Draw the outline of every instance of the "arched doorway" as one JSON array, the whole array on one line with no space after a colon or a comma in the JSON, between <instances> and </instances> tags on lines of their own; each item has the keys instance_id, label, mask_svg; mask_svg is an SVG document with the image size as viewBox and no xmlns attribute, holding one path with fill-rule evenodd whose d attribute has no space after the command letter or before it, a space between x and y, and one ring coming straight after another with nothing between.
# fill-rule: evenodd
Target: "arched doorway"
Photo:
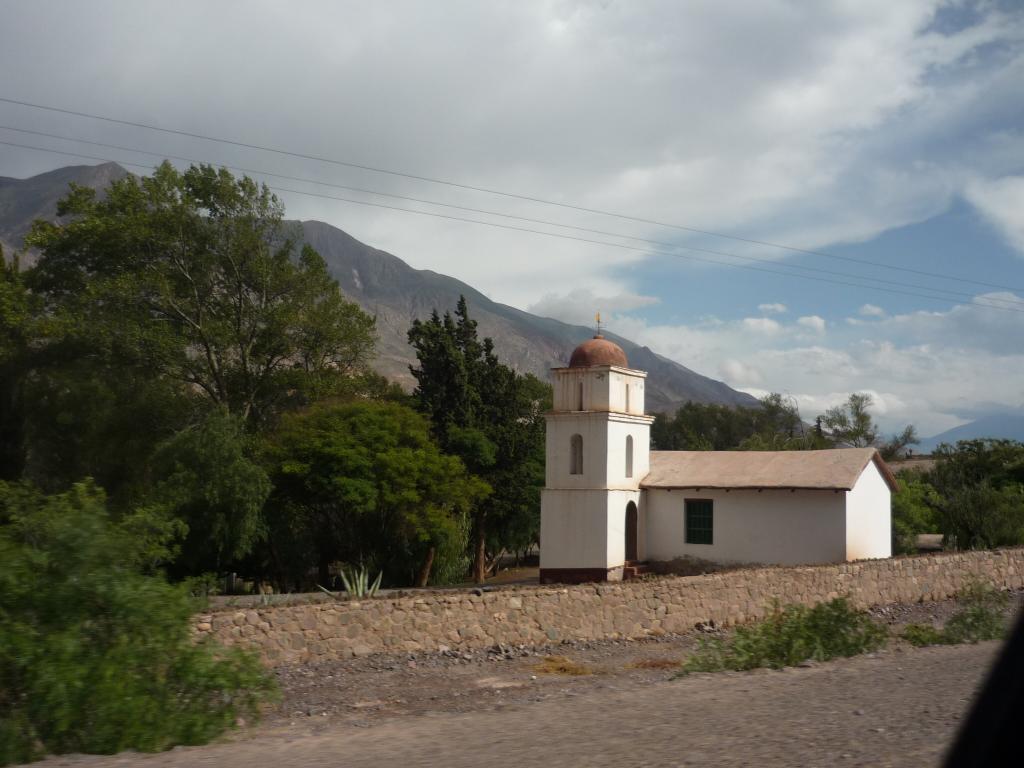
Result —
<instances>
[{"instance_id":1,"label":"arched doorway","mask_svg":"<svg viewBox=\"0 0 1024 768\"><path fill-rule=\"evenodd\" d=\"M631 501L627 505L626 509L625 532L625 558L626 562L634 562L638 560L638 512L636 504Z\"/></svg>"}]
</instances>

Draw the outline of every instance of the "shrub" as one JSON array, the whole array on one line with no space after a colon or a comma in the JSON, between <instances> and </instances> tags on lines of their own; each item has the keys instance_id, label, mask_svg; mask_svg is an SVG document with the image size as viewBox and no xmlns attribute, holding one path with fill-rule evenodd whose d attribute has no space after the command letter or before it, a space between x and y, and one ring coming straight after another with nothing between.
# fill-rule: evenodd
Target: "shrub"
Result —
<instances>
[{"instance_id":1,"label":"shrub","mask_svg":"<svg viewBox=\"0 0 1024 768\"><path fill-rule=\"evenodd\" d=\"M1006 613L1009 603L1008 595L988 584L976 580L968 583L958 596L961 606L950 618L941 630L928 625L913 624L906 626L900 636L917 647L942 644L976 643L981 641L1000 639L1005 635L1007 627Z\"/></svg>"},{"instance_id":2,"label":"shrub","mask_svg":"<svg viewBox=\"0 0 1024 768\"><path fill-rule=\"evenodd\" d=\"M1009 604L1009 596L991 585L980 581L973 581L957 596L963 606L947 622L944 629L945 633L957 643L975 643L981 641L999 639L1005 635L1007 627L1006 611Z\"/></svg>"},{"instance_id":3,"label":"shrub","mask_svg":"<svg viewBox=\"0 0 1024 768\"><path fill-rule=\"evenodd\" d=\"M738 627L730 640L715 638L702 640L696 652L684 662L681 674L700 671L745 670L762 667L780 668L811 659L820 661L843 656L850 656L877 649L886 641L886 631L870 619L866 613L853 609L843 597L808 608L793 604L782 609L776 601L772 615L752 625Z\"/></svg>"},{"instance_id":4,"label":"shrub","mask_svg":"<svg viewBox=\"0 0 1024 768\"><path fill-rule=\"evenodd\" d=\"M911 554L917 551L916 539L918 534L939 532L942 528L936 516L935 507L941 503L941 498L935 490L922 476L919 472L902 472L898 479L899 493L892 495L892 550L894 554Z\"/></svg>"},{"instance_id":5,"label":"shrub","mask_svg":"<svg viewBox=\"0 0 1024 768\"><path fill-rule=\"evenodd\" d=\"M927 624L912 623L905 626L902 631L900 636L915 646L920 647L935 645L951 644L951 641L948 635L942 630Z\"/></svg>"},{"instance_id":6,"label":"shrub","mask_svg":"<svg viewBox=\"0 0 1024 768\"><path fill-rule=\"evenodd\" d=\"M234 725L238 717L256 717L261 699L273 688L255 656L207 643L194 643L189 629L197 603L186 591L144 571L159 553L159 542L138 534L140 530L160 531L162 525L141 526L140 513L123 526L108 519L103 492L86 482L63 494L45 497L24 488L0 484L0 600L0 764L32 759L44 752L112 753L127 749L157 751L178 744L203 744Z\"/></svg>"}]
</instances>

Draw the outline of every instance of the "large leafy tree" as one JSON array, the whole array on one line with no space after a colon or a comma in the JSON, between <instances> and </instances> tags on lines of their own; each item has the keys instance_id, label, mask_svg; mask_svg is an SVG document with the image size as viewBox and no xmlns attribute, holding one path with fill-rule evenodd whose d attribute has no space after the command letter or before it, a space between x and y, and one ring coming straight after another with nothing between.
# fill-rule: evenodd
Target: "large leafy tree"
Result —
<instances>
[{"instance_id":1,"label":"large leafy tree","mask_svg":"<svg viewBox=\"0 0 1024 768\"><path fill-rule=\"evenodd\" d=\"M239 417L215 411L199 424L181 431L159 447L154 458L155 473L160 479L152 496L153 501L188 527L173 571L180 575L210 571L218 572L249 554L265 534L263 506L271 490L269 477L252 455L251 445L253 438L245 432Z\"/></svg>"},{"instance_id":2,"label":"large leafy tree","mask_svg":"<svg viewBox=\"0 0 1024 768\"><path fill-rule=\"evenodd\" d=\"M937 492L938 498L931 500L947 544L960 549L975 549L1024 544L1024 444L1013 440L993 439L977 439L958 442L955 446L942 444L932 453L936 461L926 478Z\"/></svg>"},{"instance_id":3,"label":"large leafy tree","mask_svg":"<svg viewBox=\"0 0 1024 768\"><path fill-rule=\"evenodd\" d=\"M203 165L180 172L165 162L148 178L127 177L112 184L101 198L91 189L75 187L57 208L65 223L36 222L26 242L43 253L31 276L32 287L44 297L57 334L98 356L168 378L248 422L262 423L288 403L330 394L334 386L363 368L374 347L374 321L340 294L321 257L308 245L300 250L283 219L283 209L268 189L245 177L237 180L226 170Z\"/></svg>"},{"instance_id":4,"label":"large leafy tree","mask_svg":"<svg viewBox=\"0 0 1024 768\"><path fill-rule=\"evenodd\" d=\"M18 479L23 471L25 454L24 449L25 415L24 402L24 375L34 334L34 301L18 268L17 260L8 263L0 246L0 480Z\"/></svg>"},{"instance_id":5,"label":"large leafy tree","mask_svg":"<svg viewBox=\"0 0 1024 768\"><path fill-rule=\"evenodd\" d=\"M472 507L472 556L474 580L482 583L490 567L488 551L494 556L506 549L525 549L536 537L539 525L539 495L544 473L544 432L543 411L550 406L550 387L532 376L523 376L498 361L491 338L478 339L477 322L471 318L464 295L459 301L454 314L434 312L426 321L415 320L407 336L418 357L418 366L410 367L417 384L414 396L420 410L430 417L434 436L445 451L459 456L470 471L484 479L493 492Z\"/></svg>"},{"instance_id":6,"label":"large leafy tree","mask_svg":"<svg viewBox=\"0 0 1024 768\"><path fill-rule=\"evenodd\" d=\"M465 568L466 512L488 489L484 483L469 474L459 458L443 454L430 435L428 422L416 411L396 403L356 402L345 404L321 404L309 410L284 416L279 429L269 437L265 454L274 489L267 506L268 555L280 583L303 584L310 563L317 564L319 584L327 583L329 564L338 561L383 570L388 583L406 585L449 580Z\"/></svg>"}]
</instances>

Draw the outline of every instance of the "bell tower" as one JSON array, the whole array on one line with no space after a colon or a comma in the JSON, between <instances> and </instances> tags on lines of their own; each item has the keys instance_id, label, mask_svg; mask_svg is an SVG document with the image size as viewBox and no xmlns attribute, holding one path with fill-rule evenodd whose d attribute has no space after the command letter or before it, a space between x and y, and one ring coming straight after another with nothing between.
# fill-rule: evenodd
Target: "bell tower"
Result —
<instances>
[{"instance_id":1,"label":"bell tower","mask_svg":"<svg viewBox=\"0 0 1024 768\"><path fill-rule=\"evenodd\" d=\"M644 414L644 388L647 372L631 369L624 351L599 333L573 350L568 367L552 369L554 390L553 408L546 416L546 478L541 504L540 575L541 583L566 583L621 580L626 563L643 559L645 550L642 499L640 483L649 471L650 426L654 418Z\"/></svg>"}]
</instances>

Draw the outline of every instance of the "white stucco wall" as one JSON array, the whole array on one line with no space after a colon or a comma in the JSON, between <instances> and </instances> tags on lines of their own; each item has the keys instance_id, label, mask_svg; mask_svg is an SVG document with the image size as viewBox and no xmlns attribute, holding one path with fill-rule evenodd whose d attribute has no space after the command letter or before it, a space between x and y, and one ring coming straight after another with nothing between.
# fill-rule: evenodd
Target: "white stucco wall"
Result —
<instances>
[{"instance_id":1,"label":"white stucco wall","mask_svg":"<svg viewBox=\"0 0 1024 768\"><path fill-rule=\"evenodd\" d=\"M846 560L853 560L875 558L886 558L891 556L891 493L889 487L874 462L870 462L851 491L846 492Z\"/></svg>"},{"instance_id":2,"label":"white stucco wall","mask_svg":"<svg viewBox=\"0 0 1024 768\"><path fill-rule=\"evenodd\" d=\"M548 415L546 425L546 470L545 487L553 489L588 489L599 488L636 489L649 471L650 418L602 412L554 413ZM571 438L578 433L583 439L583 474L571 474ZM633 436L633 478L626 478L626 435Z\"/></svg>"},{"instance_id":3,"label":"white stucco wall","mask_svg":"<svg viewBox=\"0 0 1024 768\"><path fill-rule=\"evenodd\" d=\"M845 516L846 492L825 491L753 490L685 490L645 489L643 503L646 526L647 559L662 561L687 556L723 563L754 563L792 565L810 563L844 562L847 555ZM713 545L685 544L684 502L688 498L713 500Z\"/></svg>"},{"instance_id":4,"label":"white stucco wall","mask_svg":"<svg viewBox=\"0 0 1024 768\"><path fill-rule=\"evenodd\" d=\"M574 490L570 491L545 489L542 493L541 542L540 568L614 568L622 565L625 558L625 521L627 504L632 501L640 507L640 491ZM638 537L639 556L643 557L643 530L641 522Z\"/></svg>"},{"instance_id":5,"label":"white stucco wall","mask_svg":"<svg viewBox=\"0 0 1024 768\"><path fill-rule=\"evenodd\" d=\"M546 472L545 487L552 489L568 489L605 488L607 480L607 414L593 413L579 413L571 416L562 414L549 414L546 420ZM581 435L583 442L583 473L574 475L570 473L571 459L571 439L574 434Z\"/></svg>"},{"instance_id":6,"label":"white stucco wall","mask_svg":"<svg viewBox=\"0 0 1024 768\"><path fill-rule=\"evenodd\" d=\"M646 373L613 366L601 366L588 368L570 368L554 369L553 411L575 411L586 410L627 413L635 415L644 415L644 388ZM580 402L580 386L581 382L583 386L582 409Z\"/></svg>"},{"instance_id":7,"label":"white stucco wall","mask_svg":"<svg viewBox=\"0 0 1024 768\"><path fill-rule=\"evenodd\" d=\"M607 516L608 522L607 547L606 552L608 567L617 567L625 563L626 521L626 510L630 500L638 506L638 533L637 537L638 559L644 560L646 548L643 538L644 534L643 511L641 500L641 490L629 491L616 490L607 492Z\"/></svg>"},{"instance_id":8,"label":"white stucco wall","mask_svg":"<svg viewBox=\"0 0 1024 768\"><path fill-rule=\"evenodd\" d=\"M650 423L631 420L620 420L612 418L607 425L607 460L605 466L606 483L609 488L628 489L638 489L640 481L650 472ZM627 436L633 437L633 470L632 477L626 477Z\"/></svg>"}]
</instances>

